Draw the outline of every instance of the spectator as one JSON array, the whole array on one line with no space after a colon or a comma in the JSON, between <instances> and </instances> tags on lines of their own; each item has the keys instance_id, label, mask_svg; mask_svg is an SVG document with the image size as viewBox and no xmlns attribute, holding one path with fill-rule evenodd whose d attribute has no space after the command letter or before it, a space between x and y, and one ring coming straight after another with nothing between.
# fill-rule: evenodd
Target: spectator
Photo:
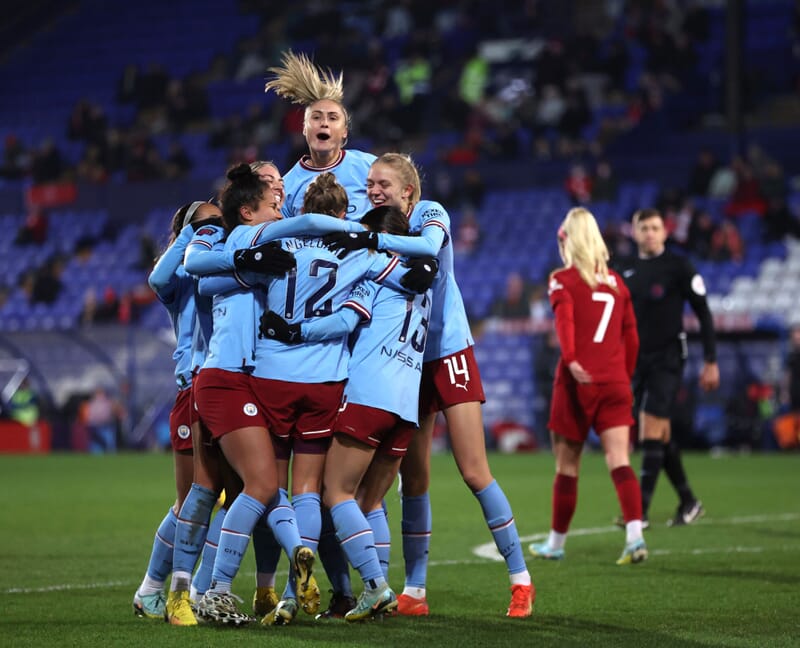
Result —
<instances>
[{"instance_id":1,"label":"spectator","mask_svg":"<svg viewBox=\"0 0 800 648\"><path fill-rule=\"evenodd\" d=\"M165 161L165 174L168 179L179 179L185 177L192 168L193 164L191 159L182 144L178 141L173 141L170 145L168 155Z\"/></svg>"},{"instance_id":2,"label":"spectator","mask_svg":"<svg viewBox=\"0 0 800 648\"><path fill-rule=\"evenodd\" d=\"M800 444L800 326L796 325L791 328L789 336L789 348L786 358L780 386L780 403L786 413L775 419L773 431L779 446L784 449L795 448Z\"/></svg>"},{"instance_id":3,"label":"spectator","mask_svg":"<svg viewBox=\"0 0 800 648\"><path fill-rule=\"evenodd\" d=\"M0 178L5 178L11 180L16 180L22 178L27 173L29 164L29 155L20 141L14 134L8 134L5 139L2 163L0 167Z\"/></svg>"},{"instance_id":4,"label":"spectator","mask_svg":"<svg viewBox=\"0 0 800 648\"><path fill-rule=\"evenodd\" d=\"M95 323L110 322L116 321L118 317L119 305L119 301L116 293L111 286L107 286L103 291L102 299L98 300L97 293L94 287L89 287L84 296L84 304L80 322L84 325Z\"/></svg>"},{"instance_id":5,"label":"spectator","mask_svg":"<svg viewBox=\"0 0 800 648\"><path fill-rule=\"evenodd\" d=\"M57 300L61 292L63 285L61 278L64 267L64 261L61 257L57 256L47 261L43 267L36 271L34 277L31 298L31 303L39 303L52 304Z\"/></svg>"},{"instance_id":6,"label":"spectator","mask_svg":"<svg viewBox=\"0 0 800 648\"><path fill-rule=\"evenodd\" d=\"M619 187L617 179L610 164L607 160L600 160L597 164L591 190L591 201L607 201L611 202L616 201L618 194Z\"/></svg>"},{"instance_id":7,"label":"spectator","mask_svg":"<svg viewBox=\"0 0 800 648\"><path fill-rule=\"evenodd\" d=\"M27 245L31 244L40 245L44 243L47 237L49 223L47 214L42 209L34 208L28 214L25 221L19 230L14 240L14 245Z\"/></svg>"},{"instance_id":8,"label":"spectator","mask_svg":"<svg viewBox=\"0 0 800 648\"><path fill-rule=\"evenodd\" d=\"M513 272L507 276L505 295L497 299L491 307L491 316L507 320L527 320L530 316L530 289L523 278L519 273Z\"/></svg>"},{"instance_id":9,"label":"spectator","mask_svg":"<svg viewBox=\"0 0 800 648\"><path fill-rule=\"evenodd\" d=\"M788 193L786 180L781 166L776 161L769 161L764 165L763 172L759 178L759 183L762 196L768 203L773 200L785 199Z\"/></svg>"},{"instance_id":10,"label":"spectator","mask_svg":"<svg viewBox=\"0 0 800 648\"><path fill-rule=\"evenodd\" d=\"M9 418L29 427L33 426L39 419L39 400L37 395L26 378L22 381L17 389L11 397L6 407L6 411Z\"/></svg>"},{"instance_id":11,"label":"spectator","mask_svg":"<svg viewBox=\"0 0 800 648\"><path fill-rule=\"evenodd\" d=\"M716 228L716 226L710 214L707 210L698 210L693 213L689 228L686 246L688 251L702 259L708 259L711 254L711 246Z\"/></svg>"},{"instance_id":12,"label":"spectator","mask_svg":"<svg viewBox=\"0 0 800 648\"><path fill-rule=\"evenodd\" d=\"M112 397L107 389L101 386L96 389L85 405L85 419L89 434L89 451L94 453L115 452L118 446L117 439L123 412L121 403Z\"/></svg>"},{"instance_id":13,"label":"spectator","mask_svg":"<svg viewBox=\"0 0 800 648\"><path fill-rule=\"evenodd\" d=\"M89 144L86 148L83 156L77 167L77 175L78 179L93 184L102 184L108 181L109 177L109 172L104 163L102 150L97 144Z\"/></svg>"},{"instance_id":14,"label":"spectator","mask_svg":"<svg viewBox=\"0 0 800 648\"><path fill-rule=\"evenodd\" d=\"M690 174L687 187L687 191L690 196L705 196L709 195L709 191L713 177L717 170L719 165L713 153L707 149L703 149L699 153Z\"/></svg>"},{"instance_id":15,"label":"spectator","mask_svg":"<svg viewBox=\"0 0 800 648\"><path fill-rule=\"evenodd\" d=\"M394 80L398 90L400 105L398 116L400 126L407 135L414 135L418 134L427 115L431 90L432 76L432 66L421 42L415 42L410 45L408 55L398 63L394 76Z\"/></svg>"},{"instance_id":16,"label":"spectator","mask_svg":"<svg viewBox=\"0 0 800 648\"><path fill-rule=\"evenodd\" d=\"M592 179L587 173L583 164L577 163L571 166L564 185L567 193L574 205L580 205L590 203L592 191L593 186Z\"/></svg>"},{"instance_id":17,"label":"spectator","mask_svg":"<svg viewBox=\"0 0 800 648\"><path fill-rule=\"evenodd\" d=\"M764 238L768 241L777 241L788 235L800 240L800 220L790 210L784 198L774 197L769 202L763 217L764 229Z\"/></svg>"},{"instance_id":18,"label":"spectator","mask_svg":"<svg viewBox=\"0 0 800 648\"><path fill-rule=\"evenodd\" d=\"M42 143L39 149L34 152L31 165L31 173L35 183L46 183L55 182L61 180L66 168L60 152L52 138L47 138Z\"/></svg>"},{"instance_id":19,"label":"spectator","mask_svg":"<svg viewBox=\"0 0 800 648\"><path fill-rule=\"evenodd\" d=\"M746 213L756 213L762 216L766 209L766 204L762 196L760 186L750 165L738 156L732 164L736 179L736 184L732 195L724 210L727 216L739 216Z\"/></svg>"},{"instance_id":20,"label":"spectator","mask_svg":"<svg viewBox=\"0 0 800 648\"><path fill-rule=\"evenodd\" d=\"M480 230L478 221L474 209L470 208L465 208L462 214L461 221L456 231L456 235L454 245L454 250L457 254L468 255L472 254L475 250L480 240Z\"/></svg>"},{"instance_id":21,"label":"spectator","mask_svg":"<svg viewBox=\"0 0 800 648\"><path fill-rule=\"evenodd\" d=\"M465 171L463 179L462 196L463 205L478 210L482 208L484 202L486 189L484 181L479 170L473 167Z\"/></svg>"},{"instance_id":22,"label":"spectator","mask_svg":"<svg viewBox=\"0 0 800 648\"><path fill-rule=\"evenodd\" d=\"M729 219L725 219L712 235L711 242L710 259L714 261L732 261L738 263L744 260L744 244L738 229L736 225Z\"/></svg>"}]
</instances>

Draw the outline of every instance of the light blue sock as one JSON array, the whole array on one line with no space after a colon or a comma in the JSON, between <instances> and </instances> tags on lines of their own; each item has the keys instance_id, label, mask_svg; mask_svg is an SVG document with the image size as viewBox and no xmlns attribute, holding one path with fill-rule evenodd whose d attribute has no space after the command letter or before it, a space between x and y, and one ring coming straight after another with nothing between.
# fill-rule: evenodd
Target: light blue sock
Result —
<instances>
[{"instance_id":1,"label":"light blue sock","mask_svg":"<svg viewBox=\"0 0 800 648\"><path fill-rule=\"evenodd\" d=\"M386 511L382 508L374 510L367 514L366 518L373 532L375 546L384 576L384 578L388 581L391 540L391 535Z\"/></svg>"},{"instance_id":2,"label":"light blue sock","mask_svg":"<svg viewBox=\"0 0 800 648\"><path fill-rule=\"evenodd\" d=\"M147 575L153 580L163 583L172 571L175 535L177 519L172 507L171 507L159 526L155 535L150 558L147 569Z\"/></svg>"},{"instance_id":3,"label":"light blue sock","mask_svg":"<svg viewBox=\"0 0 800 648\"><path fill-rule=\"evenodd\" d=\"M273 580L276 572L281 553L281 548L267 522L266 517L262 516L257 523L253 531L253 546L255 557L257 576L257 586L261 586L260 578L264 575L270 575ZM274 580L271 586L274 586Z\"/></svg>"},{"instance_id":4,"label":"light blue sock","mask_svg":"<svg viewBox=\"0 0 800 648\"><path fill-rule=\"evenodd\" d=\"M290 558L294 548L302 543L297 526L296 513L289 500L285 489L279 489L278 496L273 505L267 507L266 516L267 523L278 543Z\"/></svg>"},{"instance_id":5,"label":"light blue sock","mask_svg":"<svg viewBox=\"0 0 800 648\"><path fill-rule=\"evenodd\" d=\"M336 536L336 532L329 509L323 508L321 513L322 521L320 540L318 548L319 556L334 592L349 597L353 596L349 570L347 559Z\"/></svg>"},{"instance_id":6,"label":"light blue sock","mask_svg":"<svg viewBox=\"0 0 800 648\"><path fill-rule=\"evenodd\" d=\"M218 495L212 491L197 484L193 484L179 512L176 526L173 561L173 574L177 572L191 575L205 543L210 517ZM189 582L180 585L177 589L189 589Z\"/></svg>"},{"instance_id":7,"label":"light blue sock","mask_svg":"<svg viewBox=\"0 0 800 648\"><path fill-rule=\"evenodd\" d=\"M405 587L426 588L428 557L431 533L432 521L429 493L418 496L408 497L402 497L402 520L401 525L402 531L403 553L405 564Z\"/></svg>"},{"instance_id":8,"label":"light blue sock","mask_svg":"<svg viewBox=\"0 0 800 648\"><path fill-rule=\"evenodd\" d=\"M320 495L317 493L304 493L292 497L292 504L295 510L298 528L303 545L309 548L315 553L317 552L321 530L321 512Z\"/></svg>"},{"instance_id":9,"label":"light blue sock","mask_svg":"<svg viewBox=\"0 0 800 648\"><path fill-rule=\"evenodd\" d=\"M374 536L368 523L354 498L335 505L331 510L331 514L340 544L350 563L359 573L366 587L373 588L382 585L385 581L374 543Z\"/></svg>"},{"instance_id":10,"label":"light blue sock","mask_svg":"<svg viewBox=\"0 0 800 648\"><path fill-rule=\"evenodd\" d=\"M503 491L495 480L490 485L480 491L474 493L482 508L484 517L494 538L498 550L505 560L510 574L514 574L527 571L518 534L510 505Z\"/></svg>"},{"instance_id":11,"label":"light blue sock","mask_svg":"<svg viewBox=\"0 0 800 648\"><path fill-rule=\"evenodd\" d=\"M275 538L291 561L294 548L302 544L298 528L295 510L289 501L286 489L279 489L278 497L275 505L270 508L266 516L267 523ZM289 576L282 598L296 598L295 576L290 564Z\"/></svg>"},{"instance_id":12,"label":"light blue sock","mask_svg":"<svg viewBox=\"0 0 800 648\"><path fill-rule=\"evenodd\" d=\"M266 506L254 498L244 493L240 493L236 498L226 514L221 530L218 549L214 564L211 584L209 589L213 591L229 591L231 584L239 569L247 548L252 531L257 521L266 512Z\"/></svg>"},{"instance_id":13,"label":"light blue sock","mask_svg":"<svg viewBox=\"0 0 800 648\"><path fill-rule=\"evenodd\" d=\"M200 597L207 590L210 585L212 578L212 573L218 547L221 528L227 511L227 508L220 508L211 521L202 552L202 556L200 564L192 580L192 586Z\"/></svg>"}]
</instances>

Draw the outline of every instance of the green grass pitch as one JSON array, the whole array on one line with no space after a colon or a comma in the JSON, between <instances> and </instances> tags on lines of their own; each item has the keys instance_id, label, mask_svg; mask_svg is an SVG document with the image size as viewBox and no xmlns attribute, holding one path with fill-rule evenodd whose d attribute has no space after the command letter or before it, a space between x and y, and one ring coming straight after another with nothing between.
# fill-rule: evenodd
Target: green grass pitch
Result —
<instances>
[{"instance_id":1,"label":"green grass pitch","mask_svg":"<svg viewBox=\"0 0 800 648\"><path fill-rule=\"evenodd\" d=\"M478 549L491 541L478 505L462 483L450 455L434 456L431 492L434 519L428 597L432 612L428 619L395 618L363 624L317 623L301 613L294 625L278 628L175 628L159 622L133 617L131 598L144 573L155 529L173 498L172 465L169 455L130 454L99 457L75 455L0 456L0 484L4 498L0 520L0 643L4 646L416 646L800 646L800 455L686 456L687 471L706 508L707 516L691 527L666 528L677 501L663 474L651 510L652 528L645 534L651 558L642 565L619 567L614 564L623 546L623 533L609 524L618 511L613 487L600 454L584 456L576 512L564 562L528 561L538 592L533 618L515 621L503 617L510 595L505 567ZM546 452L534 455L490 456L493 472L509 497L524 546L549 530L553 460ZM392 530L397 542L392 551L391 584L400 592L403 579L399 527L399 498L394 490L387 499ZM233 588L246 602L252 599L254 565L251 551ZM327 580L319 573L324 605L327 601Z\"/></svg>"}]
</instances>

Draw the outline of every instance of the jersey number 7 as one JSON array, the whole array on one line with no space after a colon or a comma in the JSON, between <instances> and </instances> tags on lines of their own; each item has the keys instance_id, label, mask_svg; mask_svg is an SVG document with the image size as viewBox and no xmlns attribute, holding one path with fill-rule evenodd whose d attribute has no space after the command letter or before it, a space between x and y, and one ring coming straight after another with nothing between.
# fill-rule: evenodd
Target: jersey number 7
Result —
<instances>
[{"instance_id":1,"label":"jersey number 7","mask_svg":"<svg viewBox=\"0 0 800 648\"><path fill-rule=\"evenodd\" d=\"M592 292L592 301L604 303L602 314L593 338L593 342L598 343L602 343L606 333L611 317L615 302L615 298L612 294L604 292Z\"/></svg>"}]
</instances>

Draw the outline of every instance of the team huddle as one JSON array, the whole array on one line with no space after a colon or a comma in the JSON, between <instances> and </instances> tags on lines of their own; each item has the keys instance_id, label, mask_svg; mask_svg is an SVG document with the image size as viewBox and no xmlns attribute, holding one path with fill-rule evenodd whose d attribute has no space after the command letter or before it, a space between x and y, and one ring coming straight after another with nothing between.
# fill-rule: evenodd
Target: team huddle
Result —
<instances>
[{"instance_id":1,"label":"team huddle","mask_svg":"<svg viewBox=\"0 0 800 648\"><path fill-rule=\"evenodd\" d=\"M299 612L353 622L390 614L428 616L427 587L428 549L431 541L430 460L433 425L439 411L446 417L453 456L466 484L475 496L509 574L511 594L507 617L530 617L536 595L508 499L488 468L481 409L484 396L465 309L454 275L449 215L440 203L422 199L420 177L410 158L399 153L373 154L343 149L348 133L348 114L342 103L342 77L318 69L305 56L288 53L266 88L305 107L304 133L310 150L283 178L274 163L260 162L232 167L216 203L192 202L173 216L171 243L156 263L148 281L172 317L177 343L174 355L178 395L170 417L177 498L157 530L147 571L134 597L134 612L178 625L196 625L199 620L239 625L258 619L265 625L287 625ZM560 558L575 505L580 454L590 428L598 431L620 503L627 540L618 564L639 563L648 557L643 535L642 493L628 457L634 375L639 345L633 302L622 278L607 267L608 253L591 212L571 209L557 235L564 268L552 274L549 292L562 353L557 372L550 422L556 459L552 529L546 542L528 547L534 557ZM390 532L383 498L399 473L401 477L404 588L397 594L388 583ZM252 615L230 589L252 538L257 570ZM324 611L313 571L318 556L334 592ZM276 587L277 565L283 552L289 560L289 579L280 595ZM350 565L363 581L357 598L350 580ZM213 512L223 491L225 502Z\"/></svg>"}]
</instances>

